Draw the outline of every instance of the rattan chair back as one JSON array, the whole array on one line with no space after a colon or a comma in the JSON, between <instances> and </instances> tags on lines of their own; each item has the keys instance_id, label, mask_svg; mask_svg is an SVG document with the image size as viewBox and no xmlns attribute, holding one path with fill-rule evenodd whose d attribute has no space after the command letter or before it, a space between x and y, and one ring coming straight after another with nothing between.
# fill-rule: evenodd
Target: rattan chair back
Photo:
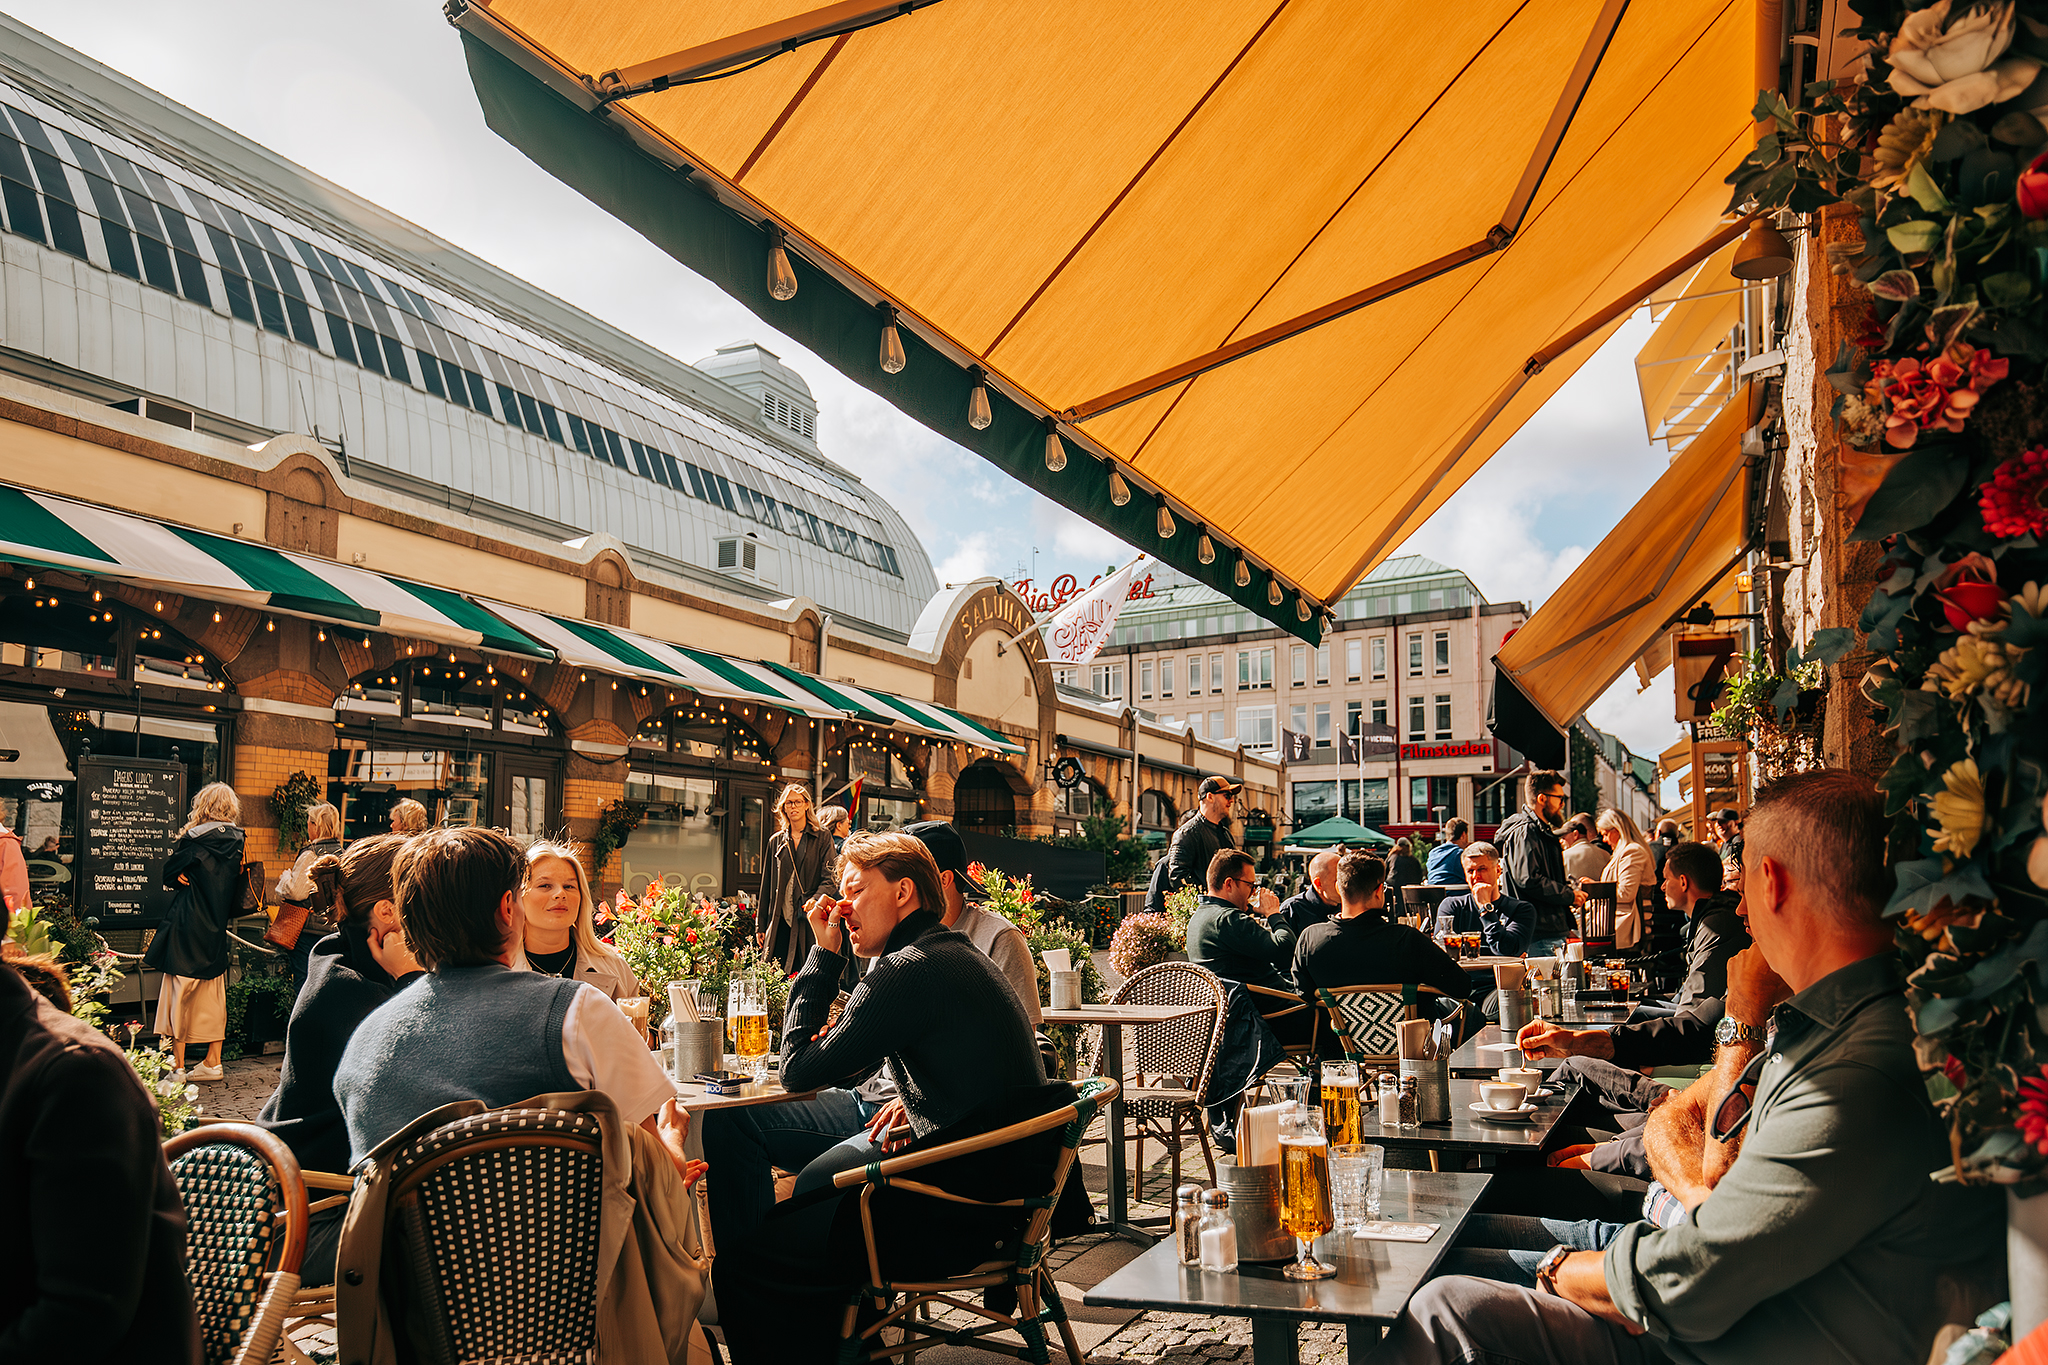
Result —
<instances>
[{"instance_id":1,"label":"rattan chair back","mask_svg":"<svg viewBox=\"0 0 2048 1365\"><path fill-rule=\"evenodd\" d=\"M596 1115L543 1109L500 1109L478 1113L431 1130L391 1157L391 1197L385 1283L403 1302L402 1314L413 1349L427 1365L500 1360L579 1365L594 1360L597 1346L597 1269L603 1169L601 1128Z\"/></svg>"},{"instance_id":2,"label":"rattan chair back","mask_svg":"<svg viewBox=\"0 0 2048 1365\"><path fill-rule=\"evenodd\" d=\"M1195 1095L1205 1094L1210 1071L1224 1032L1227 997L1221 980L1207 969L1189 962L1156 963L1133 974L1113 993L1111 1004L1200 1005L1207 1011L1164 1022L1133 1027L1126 1032L1124 1067L1129 1077L1162 1076L1186 1077Z\"/></svg>"},{"instance_id":3,"label":"rattan chair back","mask_svg":"<svg viewBox=\"0 0 2048 1365\"><path fill-rule=\"evenodd\" d=\"M187 1215L187 1271L195 1301L207 1365L266 1365L275 1351L285 1314L297 1287L306 1238L307 1196L295 1156L279 1138L253 1124L208 1124L167 1141L165 1153Z\"/></svg>"},{"instance_id":4,"label":"rattan chair back","mask_svg":"<svg viewBox=\"0 0 2048 1365\"><path fill-rule=\"evenodd\" d=\"M1425 999L1447 999L1443 992L1425 984L1377 984L1317 989L1317 995L1346 1060L1388 1068L1399 1062L1399 1022L1422 1017L1420 1006Z\"/></svg>"}]
</instances>

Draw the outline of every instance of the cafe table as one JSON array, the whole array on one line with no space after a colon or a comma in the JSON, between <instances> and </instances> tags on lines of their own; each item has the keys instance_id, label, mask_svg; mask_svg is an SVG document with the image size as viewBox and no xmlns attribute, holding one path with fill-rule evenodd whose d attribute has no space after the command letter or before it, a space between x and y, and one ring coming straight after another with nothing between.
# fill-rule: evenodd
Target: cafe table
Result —
<instances>
[{"instance_id":1,"label":"cafe table","mask_svg":"<svg viewBox=\"0 0 2048 1365\"><path fill-rule=\"evenodd\" d=\"M1504 1037L1498 1024L1489 1023L1454 1051L1449 1060L1450 1075L1454 1077L1481 1078L1494 1076L1505 1064L1501 1044L1510 1040ZM1583 1027L1610 1028L1624 1021L1632 1009L1626 1005L1591 1005L1575 1008L1571 1016L1547 1021Z\"/></svg>"},{"instance_id":2,"label":"cafe table","mask_svg":"<svg viewBox=\"0 0 2048 1365\"><path fill-rule=\"evenodd\" d=\"M1158 1024L1213 1010L1211 1005L1092 1004L1071 1008L1047 1008L1041 1013L1044 1024L1095 1025L1103 1029L1098 1071L1119 1081L1119 1091L1107 1109L1107 1231L1149 1239L1156 1235L1130 1223L1125 1168L1125 1112L1122 1033L1125 1028Z\"/></svg>"},{"instance_id":3,"label":"cafe table","mask_svg":"<svg viewBox=\"0 0 2048 1365\"><path fill-rule=\"evenodd\" d=\"M1377 1106L1362 1112L1360 1142L1392 1148L1477 1153L1487 1158L1539 1154L1550 1132L1564 1112L1569 1096L1560 1094L1548 1100L1535 1101L1535 1113L1525 1121L1508 1121L1481 1117L1471 1107L1482 1103L1479 1080L1452 1076L1447 1085L1449 1120L1408 1127L1380 1124L1377 1119Z\"/></svg>"},{"instance_id":4,"label":"cafe table","mask_svg":"<svg viewBox=\"0 0 2048 1365\"><path fill-rule=\"evenodd\" d=\"M1316 1281L1287 1280L1279 1264L1242 1262L1235 1273L1206 1272L1179 1264L1171 1238L1151 1248L1082 1295L1086 1306L1202 1313L1251 1319L1254 1365L1279 1365L1299 1361L1298 1328L1303 1321L1341 1322L1346 1326L1349 1362L1365 1361L1380 1339L1380 1329L1396 1320L1417 1288L1431 1275L1489 1183L1485 1173L1385 1172L1380 1211L1387 1221L1440 1224L1428 1243L1357 1239L1348 1231L1330 1233L1315 1243L1315 1258L1337 1266L1336 1276Z\"/></svg>"}]
</instances>

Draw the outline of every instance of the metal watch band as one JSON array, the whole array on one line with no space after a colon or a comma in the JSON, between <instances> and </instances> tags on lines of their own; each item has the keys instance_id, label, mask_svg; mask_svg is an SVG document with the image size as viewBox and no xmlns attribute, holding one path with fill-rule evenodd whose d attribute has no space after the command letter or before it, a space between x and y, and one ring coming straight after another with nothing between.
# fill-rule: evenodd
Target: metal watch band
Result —
<instances>
[{"instance_id":1,"label":"metal watch band","mask_svg":"<svg viewBox=\"0 0 2048 1365\"><path fill-rule=\"evenodd\" d=\"M1725 1015L1716 1027L1715 1036L1717 1045L1731 1045L1738 1042L1746 1042L1762 1047L1767 1041L1767 1031L1759 1026L1742 1023Z\"/></svg>"}]
</instances>

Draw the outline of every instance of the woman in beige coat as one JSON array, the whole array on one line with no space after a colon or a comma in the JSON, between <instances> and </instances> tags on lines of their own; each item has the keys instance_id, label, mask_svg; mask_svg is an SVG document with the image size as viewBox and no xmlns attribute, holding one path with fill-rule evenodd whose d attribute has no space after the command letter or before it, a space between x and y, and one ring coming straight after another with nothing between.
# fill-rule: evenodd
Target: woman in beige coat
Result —
<instances>
[{"instance_id":1,"label":"woman in beige coat","mask_svg":"<svg viewBox=\"0 0 2048 1365\"><path fill-rule=\"evenodd\" d=\"M1637 905L1638 893L1655 885L1655 861L1636 824L1626 813L1610 808L1601 811L1595 824L1601 838L1612 853L1600 880L1615 883L1615 946L1617 950L1635 947L1641 939L1643 920Z\"/></svg>"}]
</instances>

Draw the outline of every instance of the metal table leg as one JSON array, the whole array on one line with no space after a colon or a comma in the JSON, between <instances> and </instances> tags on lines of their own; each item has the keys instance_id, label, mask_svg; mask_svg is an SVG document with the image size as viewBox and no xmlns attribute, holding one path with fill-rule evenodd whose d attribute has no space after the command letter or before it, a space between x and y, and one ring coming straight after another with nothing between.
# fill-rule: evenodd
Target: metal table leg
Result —
<instances>
[{"instance_id":1,"label":"metal table leg","mask_svg":"<svg viewBox=\"0 0 2048 1365\"><path fill-rule=\"evenodd\" d=\"M1253 1365L1297 1365L1300 1360L1297 1324L1293 1319L1252 1316L1252 1357Z\"/></svg>"},{"instance_id":2,"label":"metal table leg","mask_svg":"<svg viewBox=\"0 0 2048 1365\"><path fill-rule=\"evenodd\" d=\"M1347 1365L1365 1365L1381 1341L1381 1328L1377 1323L1353 1321L1346 1325Z\"/></svg>"}]
</instances>

